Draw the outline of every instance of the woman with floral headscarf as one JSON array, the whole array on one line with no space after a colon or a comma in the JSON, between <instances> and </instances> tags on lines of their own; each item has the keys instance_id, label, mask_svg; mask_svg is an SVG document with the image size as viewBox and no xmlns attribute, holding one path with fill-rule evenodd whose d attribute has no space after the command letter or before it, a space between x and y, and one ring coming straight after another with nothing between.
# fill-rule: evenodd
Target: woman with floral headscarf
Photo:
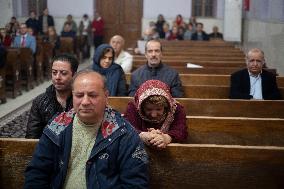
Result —
<instances>
[{"instance_id":1,"label":"woman with floral headscarf","mask_svg":"<svg viewBox=\"0 0 284 189\"><path fill-rule=\"evenodd\" d=\"M146 145L153 146L159 148L165 148L169 143L174 142L182 142L186 140L187 136L186 119L186 115L183 107L171 96L169 88L166 84L158 80L148 80L140 86L136 93L134 97L134 101L129 102L125 115L126 119L134 126L139 133L140 137Z\"/></svg>"}]
</instances>

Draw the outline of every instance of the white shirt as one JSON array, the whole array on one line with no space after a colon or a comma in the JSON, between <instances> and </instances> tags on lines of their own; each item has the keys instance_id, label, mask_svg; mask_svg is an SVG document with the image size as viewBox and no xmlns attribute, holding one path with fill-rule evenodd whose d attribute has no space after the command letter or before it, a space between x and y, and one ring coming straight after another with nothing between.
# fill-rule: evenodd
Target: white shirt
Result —
<instances>
[{"instance_id":1,"label":"white shirt","mask_svg":"<svg viewBox=\"0 0 284 189\"><path fill-rule=\"evenodd\" d=\"M122 50L117 58L115 59L115 63L119 64L122 68L125 74L126 73L130 73L132 69L133 60L133 56L127 52Z\"/></svg>"},{"instance_id":2,"label":"white shirt","mask_svg":"<svg viewBox=\"0 0 284 189\"><path fill-rule=\"evenodd\" d=\"M83 30L82 35L88 35L87 31L86 30L88 29L89 23L89 19L85 20L83 19L82 21L84 29L83 27Z\"/></svg>"},{"instance_id":3,"label":"white shirt","mask_svg":"<svg viewBox=\"0 0 284 189\"><path fill-rule=\"evenodd\" d=\"M250 73L249 72L250 82L250 95L253 96L253 99L263 99L262 92L262 83L261 74L256 75L258 76L253 75Z\"/></svg>"}]
</instances>

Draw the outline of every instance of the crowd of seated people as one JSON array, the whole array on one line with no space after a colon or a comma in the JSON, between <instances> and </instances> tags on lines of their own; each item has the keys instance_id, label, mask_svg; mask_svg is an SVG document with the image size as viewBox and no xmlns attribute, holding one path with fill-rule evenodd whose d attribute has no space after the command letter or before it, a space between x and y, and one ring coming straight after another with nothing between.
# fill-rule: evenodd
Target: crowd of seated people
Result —
<instances>
[{"instance_id":1,"label":"crowd of seated people","mask_svg":"<svg viewBox=\"0 0 284 189\"><path fill-rule=\"evenodd\" d=\"M26 47L26 41L23 42L23 37L21 37L19 42L19 36L23 36L23 31L29 42L31 37L42 42L46 42L54 44L54 52L57 52L60 47L60 37L69 37L73 38L74 48L76 45L76 41L80 41L80 45L78 48L82 53L82 58L90 58L90 48L93 39L94 25L92 25L92 22L87 14L83 15L78 27L71 14L67 15L66 20L62 26L62 31L56 31L55 26L55 22L53 16L49 14L48 10L47 8L43 10L42 15L38 16L34 10L30 11L29 16L25 22L18 22L16 17L11 17L11 20L4 27L0 28L0 32L1 42L5 48L14 47L18 48L22 47ZM32 46L33 52L36 52L36 47ZM76 54L76 49L74 49L74 54ZM21 28L25 27L25 29Z\"/></svg>"},{"instance_id":2,"label":"crowd of seated people","mask_svg":"<svg viewBox=\"0 0 284 189\"><path fill-rule=\"evenodd\" d=\"M116 113L109 110L107 104L107 96L133 96L134 100L129 102L123 118L116 118L114 123L119 124L126 119L127 130L132 131L129 127L136 130L135 141L140 137L144 144L156 149L166 148L171 143L183 143L187 137L186 116L183 106L174 99L178 97L184 97L181 80L178 72L162 62L162 43L156 39L161 38L169 40L197 40L204 41L223 38L222 34L218 31L218 27L214 25L212 34L207 34L203 29L203 24L196 22L193 17L187 25L181 15L177 15L171 30L163 16L159 15L157 23L152 22L144 33L143 40L147 41L145 45L145 54L147 62L142 66L132 73L128 92L124 73L131 73L132 59L131 55L123 51L124 37L117 35L113 36L108 44L101 44L96 47L92 68L97 74L90 71L82 72L75 76L79 62L75 57L67 55L56 56L52 61L52 83L45 92L34 99L27 127L26 138L40 138L40 144L26 172L26 187L33 184L36 175L32 169L41 170L36 174L45 174L46 169L37 169L41 162L48 168L48 158L44 158L39 161L40 157L49 157L55 143L50 139L68 136L73 136L72 141L73 147L60 146L69 149L70 163L71 167L65 167L67 174L66 186L72 185L72 179L76 177L76 173L74 157L87 156L81 151L74 153L78 149L88 146L88 153L91 153L97 136L104 135L111 135L118 126L108 122ZM247 68L232 75L230 97L234 99L281 99L275 77L261 68L264 64L264 53L259 49L252 49L247 56ZM31 12L30 21L19 25L19 32L14 36L5 29L1 30L1 42L2 46L11 44L15 47L30 47L35 53L35 36L43 32L43 42L52 43L56 49L60 48L60 38L57 34L54 26L49 26L35 27L35 12ZM88 45L84 56L88 58L90 54L89 34L91 30L91 22L87 15L83 15L79 28L79 35L84 37L84 45ZM68 15L60 37L71 37L75 42L77 35L77 24L72 20L72 15ZM72 114L72 122L76 127L68 127L57 122L61 117L51 118L61 112L68 117ZM117 62L122 59L128 59L129 63L125 66L122 62ZM81 172L85 172L85 164L81 164ZM87 135L90 131L95 131L96 135ZM101 115L94 121L93 117L97 114ZM85 138L80 137L83 132L87 134ZM30 29L28 33L27 23L34 23L29 25ZM97 134L99 127L103 132ZM54 166L58 166L57 162L53 161ZM131 143L135 148L137 143ZM141 146L136 148L141 151ZM70 129L74 129L73 135ZM98 174L104 175L104 171ZM60 155L56 154L57 160ZM40 28L45 28L41 32Z\"/></svg>"},{"instance_id":3,"label":"crowd of seated people","mask_svg":"<svg viewBox=\"0 0 284 189\"><path fill-rule=\"evenodd\" d=\"M142 40L157 39L157 38L169 40L197 40L206 41L210 40L215 39L223 40L223 35L219 32L219 28L217 26L213 26L212 31L212 33L206 33L203 29L203 23L199 22L197 22L195 17L190 17L188 22L187 22L183 19L182 15L178 14L172 24L170 28L170 26L169 22L167 22L162 14L159 14L156 22L150 21L149 26L150 27L147 27L143 33Z\"/></svg>"}]
</instances>

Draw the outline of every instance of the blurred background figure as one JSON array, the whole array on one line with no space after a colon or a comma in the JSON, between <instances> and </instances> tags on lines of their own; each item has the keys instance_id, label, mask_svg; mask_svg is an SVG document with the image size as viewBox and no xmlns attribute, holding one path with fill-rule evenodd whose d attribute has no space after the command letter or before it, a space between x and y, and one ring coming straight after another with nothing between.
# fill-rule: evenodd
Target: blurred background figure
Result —
<instances>
[{"instance_id":1,"label":"blurred background figure","mask_svg":"<svg viewBox=\"0 0 284 189\"><path fill-rule=\"evenodd\" d=\"M25 21L27 22L25 22L28 28L32 28L33 31L33 35L37 35L40 29L40 25L39 21L36 17L36 15L35 11L30 11L30 17Z\"/></svg>"},{"instance_id":2,"label":"blurred background figure","mask_svg":"<svg viewBox=\"0 0 284 189\"><path fill-rule=\"evenodd\" d=\"M110 44L113 48L115 52L115 63L119 64L122 68L125 74L126 73L130 73L132 69L132 66L133 56L127 52L123 50L125 42L125 41L123 37L119 35L116 35L112 37L110 41Z\"/></svg>"},{"instance_id":3,"label":"blurred background figure","mask_svg":"<svg viewBox=\"0 0 284 189\"><path fill-rule=\"evenodd\" d=\"M82 57L83 59L90 58L90 47L92 43L92 24L90 20L88 15L86 14L84 14L81 21L80 20L79 29L79 35L81 39L80 49L82 53Z\"/></svg>"},{"instance_id":4,"label":"blurred background figure","mask_svg":"<svg viewBox=\"0 0 284 189\"><path fill-rule=\"evenodd\" d=\"M75 34L77 33L77 25L75 21L74 21L72 16L70 13L69 15L67 15L65 23L64 21L64 26L67 22L70 26L72 31L76 33Z\"/></svg>"},{"instance_id":5,"label":"blurred background figure","mask_svg":"<svg viewBox=\"0 0 284 189\"><path fill-rule=\"evenodd\" d=\"M214 39L218 39L223 40L223 34L219 32L219 28L217 26L213 26L212 31L213 29L213 32L209 34L209 36L210 40Z\"/></svg>"},{"instance_id":6,"label":"blurred background figure","mask_svg":"<svg viewBox=\"0 0 284 189\"><path fill-rule=\"evenodd\" d=\"M95 49L96 48L103 43L104 35L104 23L103 19L97 11L95 14L95 15L94 19L92 23L93 39Z\"/></svg>"},{"instance_id":7,"label":"blurred background figure","mask_svg":"<svg viewBox=\"0 0 284 189\"><path fill-rule=\"evenodd\" d=\"M161 38L164 38L165 35L163 30L163 26L165 22L164 16L161 14L159 14L155 25L156 25L156 30L159 34L160 39Z\"/></svg>"},{"instance_id":8,"label":"blurred background figure","mask_svg":"<svg viewBox=\"0 0 284 189\"><path fill-rule=\"evenodd\" d=\"M16 17L11 17L11 18L10 22L6 24L7 31L7 35L8 33L12 38L13 39L17 34L19 30L20 26L19 22L17 21Z\"/></svg>"},{"instance_id":9,"label":"blurred background figure","mask_svg":"<svg viewBox=\"0 0 284 189\"><path fill-rule=\"evenodd\" d=\"M56 30L54 26L49 26L51 27L48 27L47 35L43 37L43 42L47 42L52 44L53 46L53 55L54 57L57 53L58 50L59 52L60 46L60 38L57 34Z\"/></svg>"},{"instance_id":10,"label":"blurred background figure","mask_svg":"<svg viewBox=\"0 0 284 189\"><path fill-rule=\"evenodd\" d=\"M41 35L42 33L42 35L47 33L49 25L50 26L54 26L55 24L54 25L54 20L52 16L50 15L49 14L48 10L46 7L43 11L43 13L39 18L39 31Z\"/></svg>"},{"instance_id":11,"label":"blurred background figure","mask_svg":"<svg viewBox=\"0 0 284 189\"><path fill-rule=\"evenodd\" d=\"M191 40L192 34L194 33L193 24L191 23L190 22L187 26L187 28L183 36L184 38L184 40Z\"/></svg>"},{"instance_id":12,"label":"blurred background figure","mask_svg":"<svg viewBox=\"0 0 284 189\"><path fill-rule=\"evenodd\" d=\"M12 38L10 34L8 33L6 28L0 28L0 36L2 45L7 48L8 47L10 47L12 43Z\"/></svg>"},{"instance_id":13,"label":"blurred background figure","mask_svg":"<svg viewBox=\"0 0 284 189\"><path fill-rule=\"evenodd\" d=\"M192 36L191 40L204 41L208 41L209 39L209 37L207 33L203 31L203 23L198 23L197 25L196 32L192 34Z\"/></svg>"},{"instance_id":14,"label":"blurred background figure","mask_svg":"<svg viewBox=\"0 0 284 189\"><path fill-rule=\"evenodd\" d=\"M182 16L183 15L179 14L176 16L176 18L173 23L173 26L182 27L184 30L186 26Z\"/></svg>"}]
</instances>

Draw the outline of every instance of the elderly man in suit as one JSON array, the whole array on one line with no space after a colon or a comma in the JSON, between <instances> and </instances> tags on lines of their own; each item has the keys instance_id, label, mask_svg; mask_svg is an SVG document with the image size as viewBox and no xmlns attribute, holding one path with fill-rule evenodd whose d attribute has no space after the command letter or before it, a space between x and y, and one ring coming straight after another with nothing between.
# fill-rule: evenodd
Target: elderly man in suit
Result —
<instances>
[{"instance_id":1,"label":"elderly man in suit","mask_svg":"<svg viewBox=\"0 0 284 189\"><path fill-rule=\"evenodd\" d=\"M32 50L33 54L36 52L36 41L35 37L27 33L27 27L25 23L22 23L20 26L20 35L16 36L13 43L13 47L17 48L21 48L25 47L26 48L30 48Z\"/></svg>"},{"instance_id":2,"label":"elderly man in suit","mask_svg":"<svg viewBox=\"0 0 284 189\"><path fill-rule=\"evenodd\" d=\"M230 96L231 99L254 99L275 100L282 99L281 95L277 86L276 79L275 75L263 69L263 65L265 64L265 60L263 51L257 48L252 48L247 54L246 60L247 68L236 72L231 75L231 79Z\"/></svg>"}]
</instances>

